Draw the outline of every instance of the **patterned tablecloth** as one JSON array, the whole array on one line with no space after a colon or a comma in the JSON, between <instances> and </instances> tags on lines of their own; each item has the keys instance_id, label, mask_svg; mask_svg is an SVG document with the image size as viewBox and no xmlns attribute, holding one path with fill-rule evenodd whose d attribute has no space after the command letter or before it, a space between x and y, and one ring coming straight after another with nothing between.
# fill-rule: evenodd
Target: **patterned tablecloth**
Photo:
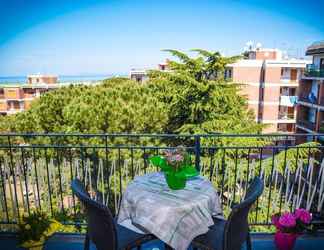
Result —
<instances>
[{"instance_id":1,"label":"patterned tablecloth","mask_svg":"<svg viewBox=\"0 0 324 250\"><path fill-rule=\"evenodd\" d=\"M142 232L138 228L144 230L153 234L176 250L186 250L195 237L208 231L208 227L214 224L211 216L223 218L223 215L218 195L210 182L199 176L188 180L185 189L181 190L170 190L167 185L163 173L153 173L136 177L128 186L123 196L118 219L118 223L138 232ZM136 229L133 225L137 225Z\"/></svg>"}]
</instances>

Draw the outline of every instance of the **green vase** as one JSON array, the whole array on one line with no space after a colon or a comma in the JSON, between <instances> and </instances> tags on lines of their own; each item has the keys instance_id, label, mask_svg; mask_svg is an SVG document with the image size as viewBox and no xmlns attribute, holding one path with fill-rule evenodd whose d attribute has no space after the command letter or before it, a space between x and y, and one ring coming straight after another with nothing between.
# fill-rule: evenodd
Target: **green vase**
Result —
<instances>
[{"instance_id":1,"label":"green vase","mask_svg":"<svg viewBox=\"0 0 324 250\"><path fill-rule=\"evenodd\" d=\"M177 190L184 189L186 185L186 177L179 172L169 171L170 172L165 172L165 175L166 181L170 189L175 190Z\"/></svg>"}]
</instances>

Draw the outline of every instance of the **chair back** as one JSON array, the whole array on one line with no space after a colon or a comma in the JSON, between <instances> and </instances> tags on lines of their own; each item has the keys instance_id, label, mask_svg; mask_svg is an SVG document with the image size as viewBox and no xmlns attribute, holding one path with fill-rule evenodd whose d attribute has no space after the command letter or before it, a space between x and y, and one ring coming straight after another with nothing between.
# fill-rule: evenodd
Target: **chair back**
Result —
<instances>
[{"instance_id":1,"label":"chair back","mask_svg":"<svg viewBox=\"0 0 324 250\"><path fill-rule=\"evenodd\" d=\"M263 181L259 177L255 177L255 178L251 183L248 189L244 199L241 203L234 206L233 207L225 226L224 237L224 250L240 250L243 244L246 240L249 233L248 214L251 207L262 193L264 188Z\"/></svg>"},{"instance_id":2,"label":"chair back","mask_svg":"<svg viewBox=\"0 0 324 250\"><path fill-rule=\"evenodd\" d=\"M81 202L85 208L88 226L87 227L87 235L90 239L96 246L96 250L116 250L118 246L117 245L117 239L116 226L112 215L110 211L106 206L95 201L91 199L89 193L85 189L83 185L80 180L74 179L71 183L71 187L73 192L78 198Z\"/></svg>"}]
</instances>

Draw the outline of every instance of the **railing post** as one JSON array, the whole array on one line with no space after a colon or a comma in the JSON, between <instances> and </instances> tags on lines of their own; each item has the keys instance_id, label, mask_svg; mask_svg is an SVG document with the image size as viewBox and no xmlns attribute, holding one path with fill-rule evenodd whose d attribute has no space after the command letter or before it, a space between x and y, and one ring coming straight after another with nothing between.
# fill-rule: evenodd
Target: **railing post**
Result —
<instances>
[{"instance_id":1,"label":"railing post","mask_svg":"<svg viewBox=\"0 0 324 250\"><path fill-rule=\"evenodd\" d=\"M195 166L198 171L200 171L200 154L201 148L200 141L200 137L199 135L195 135L195 143L194 147L195 155Z\"/></svg>"}]
</instances>

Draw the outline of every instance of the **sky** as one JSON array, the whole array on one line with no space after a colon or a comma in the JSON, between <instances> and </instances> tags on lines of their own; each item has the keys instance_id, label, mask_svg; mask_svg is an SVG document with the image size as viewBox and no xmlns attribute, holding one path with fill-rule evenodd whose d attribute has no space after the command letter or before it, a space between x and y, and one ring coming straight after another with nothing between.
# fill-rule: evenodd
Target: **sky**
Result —
<instances>
[{"instance_id":1,"label":"sky","mask_svg":"<svg viewBox=\"0 0 324 250\"><path fill-rule=\"evenodd\" d=\"M297 57L304 56L305 48L315 41L324 39L324 16L320 13L324 8L324 0L292 1L264 1L246 0L242 1L190 0L165 0L159 1L126 0L0 0L0 76L23 76L34 73L72 75L127 74L131 68L152 68L170 56L162 49L177 49L185 51L195 48L199 48L221 52L226 55L240 54L247 41L260 42L264 47L284 49L289 55Z\"/></svg>"}]
</instances>

